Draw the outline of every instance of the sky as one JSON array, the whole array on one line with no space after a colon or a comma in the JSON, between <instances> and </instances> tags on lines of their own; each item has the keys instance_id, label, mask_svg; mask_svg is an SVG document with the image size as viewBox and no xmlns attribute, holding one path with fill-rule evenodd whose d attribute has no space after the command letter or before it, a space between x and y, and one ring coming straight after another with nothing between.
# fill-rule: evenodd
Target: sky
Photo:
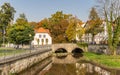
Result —
<instances>
[{"instance_id":1,"label":"sky","mask_svg":"<svg viewBox=\"0 0 120 75\"><path fill-rule=\"evenodd\" d=\"M51 15L58 11L63 11L64 14L73 14L71 15L75 16L84 22L87 21L89 14L90 11L93 6L95 6L96 3L95 0L0 0L0 6L4 4L6 2L10 3L13 8L14 6L15 11L16 9L15 17L15 21L19 16L19 14L24 13L26 16L29 22L30 21L39 22L41 20L45 18L47 18L51 17Z\"/></svg>"}]
</instances>

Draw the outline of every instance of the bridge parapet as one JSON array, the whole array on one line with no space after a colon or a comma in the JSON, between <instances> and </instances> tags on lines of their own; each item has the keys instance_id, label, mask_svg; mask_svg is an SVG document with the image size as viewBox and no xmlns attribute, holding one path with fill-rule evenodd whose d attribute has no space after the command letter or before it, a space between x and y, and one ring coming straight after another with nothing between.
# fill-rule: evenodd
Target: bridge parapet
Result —
<instances>
[{"instance_id":1,"label":"bridge parapet","mask_svg":"<svg viewBox=\"0 0 120 75\"><path fill-rule=\"evenodd\" d=\"M67 50L68 53L71 53L73 49L74 51L75 48L79 48L83 50L84 52L84 48L80 47L76 44L72 43L63 43L61 44L53 44L52 47L52 51L54 52L59 49L62 48L66 50Z\"/></svg>"}]
</instances>

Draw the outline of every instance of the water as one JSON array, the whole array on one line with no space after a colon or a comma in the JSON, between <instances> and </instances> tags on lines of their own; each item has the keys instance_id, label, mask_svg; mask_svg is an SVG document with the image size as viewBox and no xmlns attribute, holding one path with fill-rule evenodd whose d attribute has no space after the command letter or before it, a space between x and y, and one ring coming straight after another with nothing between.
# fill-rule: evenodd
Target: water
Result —
<instances>
[{"instance_id":1,"label":"water","mask_svg":"<svg viewBox=\"0 0 120 75\"><path fill-rule=\"evenodd\" d=\"M96 65L89 62L79 62L82 55L80 55L76 57L76 56L69 54L70 55L59 57L61 56L54 56L51 58L45 59L43 62L39 63L25 71L20 74L21 75L120 75L120 70L115 70L104 68L100 68L102 67L96 66ZM41 64L45 64L46 62L50 62L52 60L51 64L49 65L49 69L47 66L47 69L46 69L41 72Z\"/></svg>"},{"instance_id":2,"label":"water","mask_svg":"<svg viewBox=\"0 0 120 75\"><path fill-rule=\"evenodd\" d=\"M80 57L72 57L75 55L69 55L66 57L61 59L56 57L53 57L53 62L52 66L49 71L47 71L45 75L120 75L120 70L116 70L104 68L98 66L92 63L83 61L84 62L80 62L80 58L81 58L82 55L80 55Z\"/></svg>"}]
</instances>

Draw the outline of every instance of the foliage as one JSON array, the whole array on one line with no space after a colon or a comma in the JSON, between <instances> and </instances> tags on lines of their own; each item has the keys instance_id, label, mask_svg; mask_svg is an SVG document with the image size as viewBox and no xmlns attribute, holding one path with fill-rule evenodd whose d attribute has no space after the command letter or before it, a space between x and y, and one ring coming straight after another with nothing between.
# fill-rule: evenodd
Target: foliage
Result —
<instances>
[{"instance_id":1,"label":"foliage","mask_svg":"<svg viewBox=\"0 0 120 75\"><path fill-rule=\"evenodd\" d=\"M83 35L84 33L85 35L85 28L82 27L83 22L80 20L78 23L77 27L76 28L76 33L78 38L79 38L80 40Z\"/></svg>"},{"instance_id":2,"label":"foliage","mask_svg":"<svg viewBox=\"0 0 120 75\"><path fill-rule=\"evenodd\" d=\"M87 27L85 29L86 34L87 33L91 33L92 35L92 41L94 41L94 36L99 33L103 31L102 21L99 17L96 10L94 9L96 8L92 8L90 12L89 19L90 19L87 23Z\"/></svg>"},{"instance_id":3,"label":"foliage","mask_svg":"<svg viewBox=\"0 0 120 75\"><path fill-rule=\"evenodd\" d=\"M102 0L98 3L101 3L100 8L104 9L103 10L102 12L104 16L105 21L106 21L108 33L108 42L109 48L111 52L112 55L116 55L116 49L119 42L120 33L119 35L120 29L120 25L119 21L120 23L119 19L120 13L119 11L120 7L119 3L120 5L120 0Z\"/></svg>"},{"instance_id":4,"label":"foliage","mask_svg":"<svg viewBox=\"0 0 120 75\"><path fill-rule=\"evenodd\" d=\"M90 27L86 28L86 33L91 33L93 37L93 42L94 40L94 36L99 33L103 31L102 20L98 19L94 20L87 21L89 22L87 23L89 26Z\"/></svg>"},{"instance_id":5,"label":"foliage","mask_svg":"<svg viewBox=\"0 0 120 75\"><path fill-rule=\"evenodd\" d=\"M114 43L112 43L114 50L117 49L117 45L119 44L120 40L119 41L120 35L120 18L119 16L116 20L115 24L117 25L113 27L115 28L114 29L113 34L114 32L113 37L113 41L112 42Z\"/></svg>"},{"instance_id":6,"label":"foliage","mask_svg":"<svg viewBox=\"0 0 120 75\"><path fill-rule=\"evenodd\" d=\"M83 42L79 43L76 44L80 47L88 47L88 44Z\"/></svg>"},{"instance_id":7,"label":"foliage","mask_svg":"<svg viewBox=\"0 0 120 75\"><path fill-rule=\"evenodd\" d=\"M69 24L68 29L67 27L66 34L67 36L69 41L77 40L76 39L76 29L77 25L75 19L72 19Z\"/></svg>"},{"instance_id":8,"label":"foliage","mask_svg":"<svg viewBox=\"0 0 120 75\"><path fill-rule=\"evenodd\" d=\"M35 22L29 22L29 25L34 28L36 27L37 23Z\"/></svg>"},{"instance_id":9,"label":"foliage","mask_svg":"<svg viewBox=\"0 0 120 75\"><path fill-rule=\"evenodd\" d=\"M63 12L62 11L58 11L54 14L50 16L52 17L49 18L49 29L51 33L53 39L53 43L58 43L67 42L67 38L65 32L69 24L69 20L71 17L71 15L69 14L63 14Z\"/></svg>"},{"instance_id":10,"label":"foliage","mask_svg":"<svg viewBox=\"0 0 120 75\"><path fill-rule=\"evenodd\" d=\"M112 68L119 68L120 66L120 56L114 56L102 55L98 55L94 53L86 52L84 54L84 59L90 61L91 63L91 61L98 64L106 66Z\"/></svg>"},{"instance_id":11,"label":"foliage","mask_svg":"<svg viewBox=\"0 0 120 75\"><path fill-rule=\"evenodd\" d=\"M2 33L3 40L3 44L5 41L6 29L10 23L13 19L14 17L14 13L16 12L12 6L8 3L4 3L1 7L0 12L0 29Z\"/></svg>"},{"instance_id":12,"label":"foliage","mask_svg":"<svg viewBox=\"0 0 120 75\"><path fill-rule=\"evenodd\" d=\"M82 26L83 22L75 17L73 17L69 20L69 24L68 27L66 31L66 35L67 35L69 41L73 41L77 39L75 38L78 37L80 39L84 33L84 28L82 28L81 24Z\"/></svg>"},{"instance_id":13,"label":"foliage","mask_svg":"<svg viewBox=\"0 0 120 75\"><path fill-rule=\"evenodd\" d=\"M50 28L49 27L49 20L46 18L37 23L37 26L36 24L35 29L37 29L41 27L45 28L46 29Z\"/></svg>"},{"instance_id":14,"label":"foliage","mask_svg":"<svg viewBox=\"0 0 120 75\"><path fill-rule=\"evenodd\" d=\"M41 27L46 28L44 29L49 29L53 40L53 43L57 43L68 42L68 39L65 33L66 30L69 24L69 21L72 15L70 14L65 14L61 11L57 11L56 13L51 15L51 17L47 18L44 19L37 23L37 26L36 24L35 29L37 29Z\"/></svg>"},{"instance_id":15,"label":"foliage","mask_svg":"<svg viewBox=\"0 0 120 75\"><path fill-rule=\"evenodd\" d=\"M95 20L99 18L98 13L97 13L95 8L93 6L90 12L89 19L91 20Z\"/></svg>"},{"instance_id":16,"label":"foliage","mask_svg":"<svg viewBox=\"0 0 120 75\"><path fill-rule=\"evenodd\" d=\"M33 41L34 32L33 28L30 26L25 18L19 17L21 18L19 18L16 20L16 24L15 24L9 28L7 34L8 32L8 35L10 42L17 44L28 44L32 39Z\"/></svg>"}]
</instances>

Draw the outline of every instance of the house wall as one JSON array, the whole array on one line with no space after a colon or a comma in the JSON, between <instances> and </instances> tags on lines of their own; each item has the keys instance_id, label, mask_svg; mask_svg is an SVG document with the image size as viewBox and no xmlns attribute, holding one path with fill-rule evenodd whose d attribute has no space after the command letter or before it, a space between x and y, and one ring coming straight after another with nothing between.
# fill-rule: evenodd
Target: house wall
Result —
<instances>
[{"instance_id":1,"label":"house wall","mask_svg":"<svg viewBox=\"0 0 120 75\"><path fill-rule=\"evenodd\" d=\"M96 36L95 34L94 40L96 44L101 44L101 42L103 42L107 41L108 35L107 31L107 27L106 22L103 22L101 26L104 28L104 31L100 33L99 32ZM82 41L86 42L87 43L92 43L92 35L90 34L84 34L82 37Z\"/></svg>"},{"instance_id":2,"label":"house wall","mask_svg":"<svg viewBox=\"0 0 120 75\"><path fill-rule=\"evenodd\" d=\"M52 40L51 36L47 33L36 33L34 37L34 40L32 41L32 45L48 45L52 44ZM47 42L47 40L48 40L48 41Z\"/></svg>"},{"instance_id":3,"label":"house wall","mask_svg":"<svg viewBox=\"0 0 120 75\"><path fill-rule=\"evenodd\" d=\"M100 44L102 41L106 41L108 37L107 28L106 22L103 22L102 26L104 27L104 31L100 33L99 32L96 36L95 34L95 39L94 37L96 44Z\"/></svg>"}]
</instances>

